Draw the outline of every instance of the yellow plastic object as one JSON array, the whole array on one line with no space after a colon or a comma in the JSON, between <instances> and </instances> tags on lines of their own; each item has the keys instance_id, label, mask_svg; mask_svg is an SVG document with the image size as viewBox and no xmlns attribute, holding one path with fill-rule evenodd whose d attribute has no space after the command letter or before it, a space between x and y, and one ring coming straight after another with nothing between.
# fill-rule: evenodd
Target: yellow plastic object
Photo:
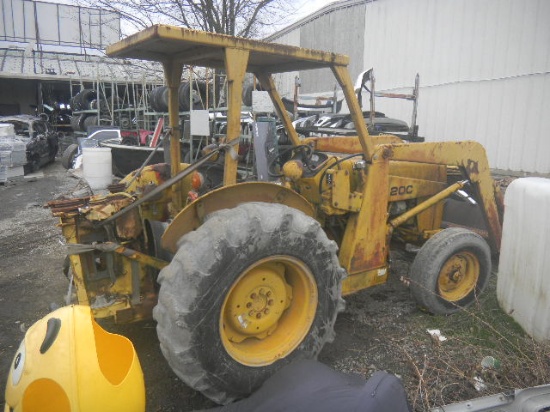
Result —
<instances>
[{"instance_id":1,"label":"yellow plastic object","mask_svg":"<svg viewBox=\"0 0 550 412\"><path fill-rule=\"evenodd\" d=\"M61 308L47 315L29 328L13 360L6 385L5 404L4 412L57 412L136 411L145 411L145 392L143 375L137 355L131 342L125 337L107 332L94 321L89 307L75 305Z\"/></svg>"}]
</instances>

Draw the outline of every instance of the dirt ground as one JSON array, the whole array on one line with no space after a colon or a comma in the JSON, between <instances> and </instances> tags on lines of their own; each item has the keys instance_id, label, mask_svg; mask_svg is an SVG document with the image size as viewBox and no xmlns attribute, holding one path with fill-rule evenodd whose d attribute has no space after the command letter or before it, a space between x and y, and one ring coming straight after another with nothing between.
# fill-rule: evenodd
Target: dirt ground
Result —
<instances>
[{"instance_id":1,"label":"dirt ground","mask_svg":"<svg viewBox=\"0 0 550 412\"><path fill-rule=\"evenodd\" d=\"M484 355L506 356L500 347L485 349L465 341L463 336L451 337L447 343L434 340L425 329L435 325L446 335L462 327L460 317L434 317L417 310L406 286L398 279L406 275L410 261L408 256L394 255L390 282L347 298L347 310L339 315L336 326L336 340L322 351L319 360L333 368L343 372L359 374L367 379L375 370L384 370L397 374L402 379L415 410L420 411L442 404L497 392L504 388L544 383L550 376L534 371L519 382L506 380L505 375L509 372L504 368L488 376L481 371L479 365ZM79 185L79 181L69 175L58 161L41 170L35 178L0 186L0 339L0 405L4 403L4 388L12 359L27 328L50 311L52 304L63 306L68 284L61 270L65 252L65 246L56 220L43 205L61 194L69 192ZM104 325L107 329L127 336L135 345L145 377L147 404L147 411L188 411L213 407L213 403L181 382L169 368L160 351L154 321L121 326ZM504 324L512 322L494 305L494 281L488 292L489 317L504 316ZM490 340L495 333L482 321L466 326L466 332L486 332L488 337L474 338ZM475 390L476 375L484 379L488 390ZM550 358L543 357L540 367L550 370Z\"/></svg>"}]
</instances>

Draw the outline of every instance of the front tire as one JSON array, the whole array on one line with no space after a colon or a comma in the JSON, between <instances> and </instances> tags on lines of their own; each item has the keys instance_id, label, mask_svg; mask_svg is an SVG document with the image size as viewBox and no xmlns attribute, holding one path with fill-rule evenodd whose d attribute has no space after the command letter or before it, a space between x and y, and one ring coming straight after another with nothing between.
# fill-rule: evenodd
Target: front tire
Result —
<instances>
[{"instance_id":1,"label":"front tire","mask_svg":"<svg viewBox=\"0 0 550 412\"><path fill-rule=\"evenodd\" d=\"M76 144L70 144L64 151L62 155L61 162L64 168L67 169L72 169L74 165L74 161L78 153L78 145Z\"/></svg>"},{"instance_id":2,"label":"front tire","mask_svg":"<svg viewBox=\"0 0 550 412\"><path fill-rule=\"evenodd\" d=\"M477 234L469 230L461 228L449 228L443 230L432 237L422 246L414 260L410 270L411 291L414 298L421 307L434 314L451 314L474 303L482 291L486 288L492 270L490 248L485 240Z\"/></svg>"},{"instance_id":3,"label":"front tire","mask_svg":"<svg viewBox=\"0 0 550 412\"><path fill-rule=\"evenodd\" d=\"M202 226L182 237L178 243L178 251L170 264L159 275L160 290L159 302L154 311L162 352L177 375L190 386L216 402L223 404L248 395L280 368L295 358L315 358L325 343L333 340L336 315L343 307L341 296L341 281L343 273L336 255L336 243L328 239L318 222L299 211L280 204L244 203L233 209L225 209L211 214Z\"/></svg>"}]
</instances>

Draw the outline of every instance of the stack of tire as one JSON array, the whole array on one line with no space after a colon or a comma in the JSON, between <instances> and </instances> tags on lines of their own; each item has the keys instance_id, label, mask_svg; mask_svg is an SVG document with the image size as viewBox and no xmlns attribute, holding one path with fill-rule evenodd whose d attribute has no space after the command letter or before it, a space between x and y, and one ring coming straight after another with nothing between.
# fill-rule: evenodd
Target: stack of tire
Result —
<instances>
[{"instance_id":1,"label":"stack of tire","mask_svg":"<svg viewBox=\"0 0 550 412\"><path fill-rule=\"evenodd\" d=\"M156 112L168 112L168 90L167 86L161 86L155 88L150 91L148 97L149 105L152 110Z\"/></svg>"},{"instance_id":2,"label":"stack of tire","mask_svg":"<svg viewBox=\"0 0 550 412\"><path fill-rule=\"evenodd\" d=\"M82 111L91 109L91 101L97 101L97 94L96 90L92 89L83 89L72 98L71 102L71 106L73 111Z\"/></svg>"},{"instance_id":3,"label":"stack of tire","mask_svg":"<svg viewBox=\"0 0 550 412\"><path fill-rule=\"evenodd\" d=\"M211 94L208 99L207 98L207 84L203 81L196 81L192 82L192 86L188 83L181 83L178 90L178 94L179 110L182 111L196 110L205 109L208 101L209 105L212 100ZM161 86L153 89L149 94L149 104L151 109L156 112L168 112L168 86Z\"/></svg>"},{"instance_id":4,"label":"stack of tire","mask_svg":"<svg viewBox=\"0 0 550 412\"><path fill-rule=\"evenodd\" d=\"M98 123L98 118L97 114L83 113L71 116L71 126L73 131L77 131L86 132L89 126L95 126L99 124L104 121L110 123L110 118L101 116Z\"/></svg>"},{"instance_id":5,"label":"stack of tire","mask_svg":"<svg viewBox=\"0 0 550 412\"><path fill-rule=\"evenodd\" d=\"M87 131L88 126L98 125L101 121L105 120L110 122L110 118L108 116L108 100L114 100L114 108L122 107L122 101L118 96L114 96L114 98L105 98L103 95L98 98L96 90L92 89L84 89L74 96L71 101L71 107L74 115L71 118L71 126L74 131ZM96 113L86 113L74 114L76 112L86 111L95 109ZM99 108L100 115L99 122L97 112Z\"/></svg>"}]
</instances>

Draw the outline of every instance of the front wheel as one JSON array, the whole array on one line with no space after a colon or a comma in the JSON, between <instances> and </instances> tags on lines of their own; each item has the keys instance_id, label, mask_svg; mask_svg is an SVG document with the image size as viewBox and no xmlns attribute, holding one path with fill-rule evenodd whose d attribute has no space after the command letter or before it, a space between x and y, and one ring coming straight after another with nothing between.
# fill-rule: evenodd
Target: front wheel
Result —
<instances>
[{"instance_id":1,"label":"front wheel","mask_svg":"<svg viewBox=\"0 0 550 412\"><path fill-rule=\"evenodd\" d=\"M169 266L162 270L158 280L161 285L158 304L153 311L158 324L157 329L162 351L175 373L190 386L219 403L226 403L249 394L280 368L295 358L315 358L325 343L334 339L333 329L337 314L343 307L341 296L341 281L343 272L336 256L337 245L328 239L318 222L299 211L280 204L244 203L233 209L221 210L210 215L204 224L195 231L183 236L178 243L178 251Z\"/></svg>"},{"instance_id":2,"label":"front wheel","mask_svg":"<svg viewBox=\"0 0 550 412\"><path fill-rule=\"evenodd\" d=\"M481 236L469 230L461 228L451 228L443 230L432 237L422 246L414 260L410 270L411 291L413 296L419 305L434 314L450 314L468 306L475 302L477 298L487 285L491 272L491 255L489 246Z\"/></svg>"},{"instance_id":3,"label":"front wheel","mask_svg":"<svg viewBox=\"0 0 550 412\"><path fill-rule=\"evenodd\" d=\"M77 144L70 144L64 151L62 155L61 162L63 166L65 169L69 169L73 168L74 164L74 161L78 153L79 148Z\"/></svg>"}]
</instances>

